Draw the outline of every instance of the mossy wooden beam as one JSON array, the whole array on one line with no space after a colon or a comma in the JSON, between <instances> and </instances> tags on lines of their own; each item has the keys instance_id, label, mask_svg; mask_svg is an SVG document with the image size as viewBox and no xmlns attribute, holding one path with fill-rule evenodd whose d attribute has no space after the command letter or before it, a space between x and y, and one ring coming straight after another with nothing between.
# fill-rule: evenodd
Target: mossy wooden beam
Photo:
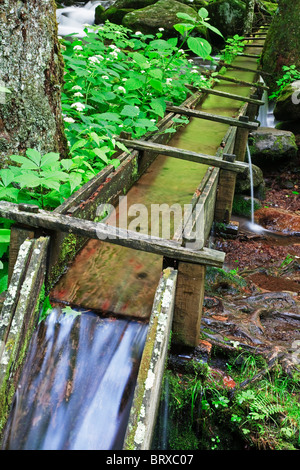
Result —
<instances>
[{"instance_id":1,"label":"mossy wooden beam","mask_svg":"<svg viewBox=\"0 0 300 470\"><path fill-rule=\"evenodd\" d=\"M212 72L214 74L213 77L217 79L234 83L241 85L258 88L262 89L267 90L270 88L262 83L255 83L249 82L234 78L235 77L229 77L221 74L217 74L214 72L205 71L201 71L201 74L203 74L207 76L212 76Z\"/></svg>"},{"instance_id":2,"label":"mossy wooden beam","mask_svg":"<svg viewBox=\"0 0 300 470\"><path fill-rule=\"evenodd\" d=\"M260 54L256 54L244 53L238 53L237 55L240 57L245 57L258 59L262 56Z\"/></svg>"},{"instance_id":3,"label":"mossy wooden beam","mask_svg":"<svg viewBox=\"0 0 300 470\"><path fill-rule=\"evenodd\" d=\"M213 88L209 88L201 87L200 89L203 93L212 94L218 96L240 101L245 102L251 103L259 106L264 105L264 101L256 99L254 99L250 97L243 97L243 96L216 90Z\"/></svg>"},{"instance_id":4,"label":"mossy wooden beam","mask_svg":"<svg viewBox=\"0 0 300 470\"><path fill-rule=\"evenodd\" d=\"M6 328L2 335L0 365L0 433L5 423L16 388L19 375L22 369L32 334L37 322L41 305L43 298L43 288L45 280L47 254L49 239L48 237L41 237L38 239L25 241L20 250L1 314L1 320L6 324Z\"/></svg>"},{"instance_id":5,"label":"mossy wooden beam","mask_svg":"<svg viewBox=\"0 0 300 470\"><path fill-rule=\"evenodd\" d=\"M188 109L184 107L167 105L167 110L176 113L198 118L226 124L232 126L242 127L251 130L257 129L260 124L253 122L249 122L245 123L238 120L239 119L214 114L196 110Z\"/></svg>"},{"instance_id":6,"label":"mossy wooden beam","mask_svg":"<svg viewBox=\"0 0 300 470\"><path fill-rule=\"evenodd\" d=\"M260 73L258 74L263 75L270 76L271 74L267 72L263 71L259 69L253 69L245 67L233 65L234 64L229 64L223 61L219 61L219 66L222 67L238 70L251 72L256 73Z\"/></svg>"},{"instance_id":7,"label":"mossy wooden beam","mask_svg":"<svg viewBox=\"0 0 300 470\"><path fill-rule=\"evenodd\" d=\"M154 432L159 404L160 400L161 388L166 363L171 331L174 307L177 275L177 271L168 267L163 273L156 291L144 350L141 361L131 409L123 446L123 450L150 450Z\"/></svg>"},{"instance_id":8,"label":"mossy wooden beam","mask_svg":"<svg viewBox=\"0 0 300 470\"><path fill-rule=\"evenodd\" d=\"M218 167L237 173L243 173L248 170L248 164L239 162L236 164L222 160L220 157L203 154L178 148L160 144L155 144L152 142L133 140L118 139L119 141L132 148L138 150L157 153L161 155L166 155L168 156L185 160Z\"/></svg>"},{"instance_id":9,"label":"mossy wooden beam","mask_svg":"<svg viewBox=\"0 0 300 470\"><path fill-rule=\"evenodd\" d=\"M28 212L24 210L20 210L17 204L0 201L0 217L9 218L30 227L42 228L49 231L60 231L68 233L73 233L83 237L101 240L114 244L130 248L135 250L139 250L165 256L169 258L184 261L188 263L199 264L205 264L222 267L224 262L225 254L218 251L205 248L199 251L183 247L172 241L128 230L98 222L89 221L59 214L55 214L44 210L40 210L36 213Z\"/></svg>"}]
</instances>

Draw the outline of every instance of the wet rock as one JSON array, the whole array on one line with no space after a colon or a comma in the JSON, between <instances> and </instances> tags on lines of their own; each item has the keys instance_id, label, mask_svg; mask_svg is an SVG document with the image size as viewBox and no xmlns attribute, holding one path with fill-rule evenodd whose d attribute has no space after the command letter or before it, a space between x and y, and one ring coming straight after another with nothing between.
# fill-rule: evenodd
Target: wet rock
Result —
<instances>
[{"instance_id":1,"label":"wet rock","mask_svg":"<svg viewBox=\"0 0 300 470\"><path fill-rule=\"evenodd\" d=\"M255 222L260 225L270 230L278 232L283 232L289 234L295 234L300 235L300 215L291 212L283 209L271 208L264 207L260 209L255 212Z\"/></svg>"},{"instance_id":2,"label":"wet rock","mask_svg":"<svg viewBox=\"0 0 300 470\"><path fill-rule=\"evenodd\" d=\"M247 193L249 196L251 185L250 175L249 171L247 171L241 174L240 174L236 181L236 189L237 193ZM253 163L252 167L253 187L256 188L260 187L260 185L264 184L264 179L262 170L256 165L254 164Z\"/></svg>"},{"instance_id":3,"label":"wet rock","mask_svg":"<svg viewBox=\"0 0 300 470\"><path fill-rule=\"evenodd\" d=\"M127 13L124 17L122 23L124 26L134 30L138 30L144 33L150 33L157 32L158 28L163 27L166 34L171 33L174 37L175 31L173 26L179 22L180 22L177 16L177 12L186 13L193 17L197 16L195 10L191 7L175 0L159 0L154 4L144 8Z\"/></svg>"},{"instance_id":4,"label":"wet rock","mask_svg":"<svg viewBox=\"0 0 300 470\"><path fill-rule=\"evenodd\" d=\"M296 121L300 119L300 80L298 80L285 87L282 91L279 97L276 102L274 110L274 115L277 120L282 121Z\"/></svg>"},{"instance_id":5,"label":"wet rock","mask_svg":"<svg viewBox=\"0 0 300 470\"><path fill-rule=\"evenodd\" d=\"M95 10L95 24L101 24L108 20L116 24L122 24L123 19L126 14L132 11L142 9L146 7L154 4L158 0L116 0L113 5L106 9L101 5L97 6Z\"/></svg>"},{"instance_id":6,"label":"wet rock","mask_svg":"<svg viewBox=\"0 0 300 470\"><path fill-rule=\"evenodd\" d=\"M246 5L244 1L238 0L218 0L209 4L207 7L208 13L209 11L210 23L221 31L225 38L234 36L236 34L242 34L246 18Z\"/></svg>"},{"instance_id":7,"label":"wet rock","mask_svg":"<svg viewBox=\"0 0 300 470\"><path fill-rule=\"evenodd\" d=\"M262 127L257 130L252 132L249 137L249 147L250 149L252 162L259 166L265 166L273 162L279 162L286 161L286 159L291 159L296 157L298 149L294 135L291 131L286 131L273 128Z\"/></svg>"}]
</instances>

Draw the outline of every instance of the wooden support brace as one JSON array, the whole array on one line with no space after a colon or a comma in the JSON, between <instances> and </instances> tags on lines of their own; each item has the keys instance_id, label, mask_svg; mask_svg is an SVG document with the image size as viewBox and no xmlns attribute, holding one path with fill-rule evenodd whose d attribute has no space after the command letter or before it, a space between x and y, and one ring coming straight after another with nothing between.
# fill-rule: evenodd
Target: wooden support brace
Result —
<instances>
[{"instance_id":1,"label":"wooden support brace","mask_svg":"<svg viewBox=\"0 0 300 470\"><path fill-rule=\"evenodd\" d=\"M228 224L231 218L233 201L234 197L235 188L236 180L236 175L231 172L226 171L222 170L219 175L218 189L215 207L215 213L214 218L216 222L221 223ZM224 157L227 158L226 154Z\"/></svg>"},{"instance_id":2,"label":"wooden support brace","mask_svg":"<svg viewBox=\"0 0 300 470\"><path fill-rule=\"evenodd\" d=\"M114 244L137 250L148 252L190 263L199 264L205 264L222 267L225 257L225 253L205 248L200 251L180 246L176 242L104 224L72 217L65 215L52 213L40 209L38 213L30 213L19 209L17 204L1 201L0 204L0 217L11 219L23 224L37 228L41 227L49 231L60 231L68 233L74 233L83 237L101 240Z\"/></svg>"},{"instance_id":3,"label":"wooden support brace","mask_svg":"<svg viewBox=\"0 0 300 470\"><path fill-rule=\"evenodd\" d=\"M237 163L227 162L216 156L212 156L182 149L160 144L156 144L152 142L144 141L133 140L127 141L127 140L116 137L117 140L121 142L128 147L133 149L150 152L154 152L161 155L166 155L171 157L199 163L218 167L239 173L243 173L248 170L248 164L244 163Z\"/></svg>"},{"instance_id":4,"label":"wooden support brace","mask_svg":"<svg viewBox=\"0 0 300 470\"><path fill-rule=\"evenodd\" d=\"M253 130L258 128L258 123L252 122L243 122L235 118L229 118L231 117L217 115L200 111L177 106L167 106L167 111L168 111L193 117L195 117L212 121L217 122L223 123L231 126L235 126L250 129L248 130Z\"/></svg>"},{"instance_id":5,"label":"wooden support brace","mask_svg":"<svg viewBox=\"0 0 300 470\"><path fill-rule=\"evenodd\" d=\"M14 268L19 252L20 247L26 239L34 239L34 230L24 228L16 226L17 225L12 225L11 228L10 238L9 253L8 277L8 285L11 279Z\"/></svg>"},{"instance_id":6,"label":"wooden support brace","mask_svg":"<svg viewBox=\"0 0 300 470\"><path fill-rule=\"evenodd\" d=\"M214 95L223 97L235 100L246 102L257 105L259 106L264 105L264 101L257 99L256 99L249 97L245 97L221 91L216 90L212 88L211 89L202 87L199 89L204 93L212 94Z\"/></svg>"},{"instance_id":7,"label":"wooden support brace","mask_svg":"<svg viewBox=\"0 0 300 470\"><path fill-rule=\"evenodd\" d=\"M205 284L206 266L202 265L193 266L180 262L178 268L174 315L172 331L172 343L193 347L195 347L199 344L200 334L200 327L202 315Z\"/></svg>"},{"instance_id":8,"label":"wooden support brace","mask_svg":"<svg viewBox=\"0 0 300 470\"><path fill-rule=\"evenodd\" d=\"M237 70L246 71L255 73L259 73L260 75L264 75L271 76L271 74L267 72L263 71L259 69L254 69L238 66L231 64L229 64L223 61L219 61L219 66Z\"/></svg>"},{"instance_id":9,"label":"wooden support brace","mask_svg":"<svg viewBox=\"0 0 300 470\"><path fill-rule=\"evenodd\" d=\"M237 55L243 57L253 58L257 59L261 57L261 55L257 54L242 53L238 53Z\"/></svg>"},{"instance_id":10,"label":"wooden support brace","mask_svg":"<svg viewBox=\"0 0 300 470\"><path fill-rule=\"evenodd\" d=\"M230 77L219 74L216 74L212 75L212 73L207 71L202 71L201 73L207 76L212 76L212 78L216 78L216 79L230 82L247 86L254 87L266 90L267 90L269 89L270 88L262 83L254 83L241 80L237 79L233 77Z\"/></svg>"}]
</instances>

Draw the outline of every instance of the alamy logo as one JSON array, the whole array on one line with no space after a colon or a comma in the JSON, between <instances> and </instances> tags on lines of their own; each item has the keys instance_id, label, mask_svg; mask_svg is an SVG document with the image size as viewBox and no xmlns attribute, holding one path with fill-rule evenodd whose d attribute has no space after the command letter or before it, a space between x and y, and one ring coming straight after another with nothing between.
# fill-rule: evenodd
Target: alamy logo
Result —
<instances>
[{"instance_id":1,"label":"alamy logo","mask_svg":"<svg viewBox=\"0 0 300 470\"><path fill-rule=\"evenodd\" d=\"M98 222L102 222L97 231L98 238L102 240L110 239L135 237L138 238L141 234L141 238L150 240L160 238L167 240L171 240L175 232L181 235L185 247L196 250L203 248L204 242L204 211L203 204L186 204L182 207L181 205L176 203L171 205L165 203L159 204L151 204L148 206L139 203L128 205L127 196L123 196L119 198L119 204L116 209L112 204L102 204L97 207L96 215Z\"/></svg>"},{"instance_id":2,"label":"alamy logo","mask_svg":"<svg viewBox=\"0 0 300 470\"><path fill-rule=\"evenodd\" d=\"M293 104L297 105L300 104L300 80L296 81L295 81L293 85L298 89L292 94L292 100Z\"/></svg>"}]
</instances>

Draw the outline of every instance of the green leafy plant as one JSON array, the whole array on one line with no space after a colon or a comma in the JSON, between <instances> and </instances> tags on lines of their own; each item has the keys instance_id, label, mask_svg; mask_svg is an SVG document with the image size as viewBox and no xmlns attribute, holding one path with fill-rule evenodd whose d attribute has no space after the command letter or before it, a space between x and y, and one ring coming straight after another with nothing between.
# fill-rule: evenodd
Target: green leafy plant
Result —
<instances>
[{"instance_id":1,"label":"green leafy plant","mask_svg":"<svg viewBox=\"0 0 300 470\"><path fill-rule=\"evenodd\" d=\"M300 80L300 72L296 67L294 64L289 66L284 65L282 68L282 75L280 79L276 81L277 86L277 90L270 94L269 98L270 100L277 99L280 95L282 91L286 86L295 81Z\"/></svg>"},{"instance_id":2,"label":"green leafy plant","mask_svg":"<svg viewBox=\"0 0 300 470\"><path fill-rule=\"evenodd\" d=\"M221 59L225 61L227 63L231 63L236 56L240 53L243 52L245 45L243 36L235 35L231 38L226 39L224 49L220 52L222 52Z\"/></svg>"},{"instance_id":3,"label":"green leafy plant","mask_svg":"<svg viewBox=\"0 0 300 470\"><path fill-rule=\"evenodd\" d=\"M81 185L82 179L82 173L76 164L71 160L65 159L59 160L59 154L51 152L42 156L36 149L27 149L26 155L22 156L18 155L11 155L9 159L19 165L10 165L6 168L0 169L0 198L11 202L22 203L33 203L38 205L43 208L53 208L61 203L73 193Z\"/></svg>"}]
</instances>

